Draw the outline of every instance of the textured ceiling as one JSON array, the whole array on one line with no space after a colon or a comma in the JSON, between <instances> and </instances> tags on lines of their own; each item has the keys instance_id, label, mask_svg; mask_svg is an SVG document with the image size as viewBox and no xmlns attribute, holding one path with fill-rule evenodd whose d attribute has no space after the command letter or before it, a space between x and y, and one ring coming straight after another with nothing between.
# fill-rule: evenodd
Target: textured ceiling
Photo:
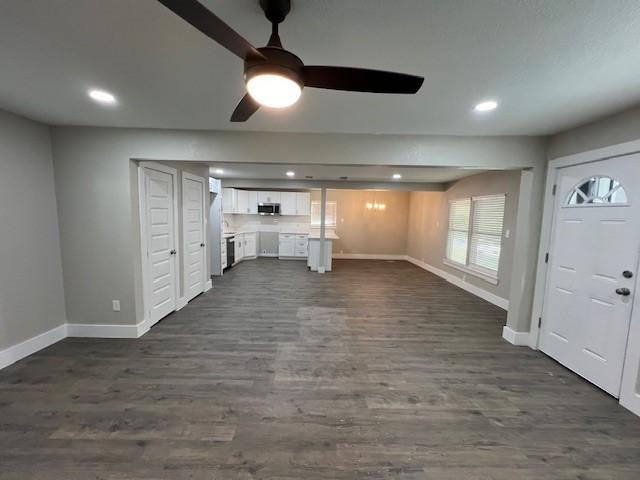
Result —
<instances>
[{"instance_id":1,"label":"textured ceiling","mask_svg":"<svg viewBox=\"0 0 640 480\"><path fill-rule=\"evenodd\" d=\"M426 76L425 84L417 96L387 96L306 89L299 103L286 111L261 111L245 124L232 124L227 120L244 90L241 61L152 0L7 0L0 5L0 107L52 124L311 132L481 135L553 133L640 102L640 4L638 0L293 0L292 12L280 29L284 44L309 64L336 64L403 71ZM257 46L265 44L270 30L256 0L206 0L202 1ZM118 107L104 109L88 100L84 92L92 86L110 90L120 99ZM476 115L471 110L473 104L487 98L498 98L501 107L491 115Z\"/></svg>"}]
</instances>

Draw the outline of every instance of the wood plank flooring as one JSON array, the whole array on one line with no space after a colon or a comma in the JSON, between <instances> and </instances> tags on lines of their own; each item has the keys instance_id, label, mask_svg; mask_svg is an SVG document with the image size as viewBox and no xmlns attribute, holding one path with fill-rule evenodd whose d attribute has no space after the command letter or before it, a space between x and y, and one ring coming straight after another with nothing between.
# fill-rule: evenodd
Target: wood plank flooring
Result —
<instances>
[{"instance_id":1,"label":"wood plank flooring","mask_svg":"<svg viewBox=\"0 0 640 480\"><path fill-rule=\"evenodd\" d=\"M543 355L524 347L513 347L500 338L505 312L406 262L335 260L333 272L323 275L308 273L303 262L260 259L239 264L181 311L170 315L140 339L67 339L0 372L0 480L112 480L386 479L406 480L527 479L640 479L640 419L623 409L613 399Z\"/></svg>"}]
</instances>

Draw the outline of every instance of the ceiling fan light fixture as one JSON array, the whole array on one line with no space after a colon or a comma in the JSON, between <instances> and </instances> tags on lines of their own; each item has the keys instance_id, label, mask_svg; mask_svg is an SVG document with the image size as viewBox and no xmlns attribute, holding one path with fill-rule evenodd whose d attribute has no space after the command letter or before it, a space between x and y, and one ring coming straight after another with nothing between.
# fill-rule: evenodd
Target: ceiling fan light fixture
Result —
<instances>
[{"instance_id":1,"label":"ceiling fan light fixture","mask_svg":"<svg viewBox=\"0 0 640 480\"><path fill-rule=\"evenodd\" d=\"M274 108L285 108L292 105L297 102L301 95L302 89L300 85L295 81L283 75L275 73L259 73L247 79L246 84L249 95L256 101L264 106Z\"/></svg>"}]
</instances>

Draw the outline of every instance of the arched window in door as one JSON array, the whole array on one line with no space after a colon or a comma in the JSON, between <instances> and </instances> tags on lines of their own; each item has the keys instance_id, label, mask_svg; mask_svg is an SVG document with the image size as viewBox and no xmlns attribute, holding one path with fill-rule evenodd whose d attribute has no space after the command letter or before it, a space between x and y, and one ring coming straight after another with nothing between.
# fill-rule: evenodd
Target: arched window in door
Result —
<instances>
[{"instance_id":1,"label":"arched window in door","mask_svg":"<svg viewBox=\"0 0 640 480\"><path fill-rule=\"evenodd\" d=\"M582 181L571 190L566 202L566 206L596 206L619 205L624 205L628 203L628 198L625 189L619 181L613 178L606 176L592 176Z\"/></svg>"}]
</instances>

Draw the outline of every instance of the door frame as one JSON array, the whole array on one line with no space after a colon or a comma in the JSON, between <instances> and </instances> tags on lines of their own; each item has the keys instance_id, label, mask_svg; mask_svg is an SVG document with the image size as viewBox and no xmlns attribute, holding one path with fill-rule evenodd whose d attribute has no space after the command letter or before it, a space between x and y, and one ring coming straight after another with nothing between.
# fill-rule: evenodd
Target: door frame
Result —
<instances>
[{"instance_id":1,"label":"door frame","mask_svg":"<svg viewBox=\"0 0 640 480\"><path fill-rule=\"evenodd\" d=\"M189 180L196 181L202 184L202 221L203 243L205 243L203 250L203 259L202 280L203 288L202 293L208 291L207 284L208 279L207 276L207 250L208 246L207 233L208 224L207 219L208 212L207 207L206 196L208 192L208 184L204 177L195 175L188 172L182 171L181 185L182 205L182 219L181 223L182 243L182 260L184 268L182 281L184 292L184 300L187 301L187 272L186 267L187 263L186 232L186 223L185 187L185 180Z\"/></svg>"},{"instance_id":2,"label":"door frame","mask_svg":"<svg viewBox=\"0 0 640 480\"><path fill-rule=\"evenodd\" d=\"M142 161L138 163L138 182L139 204L140 230L140 238L142 273L143 305L143 316L145 325L149 328L154 325L157 321L152 323L150 313L148 308L151 303L150 297L151 293L149 289L149 281L151 274L148 262L147 227L146 229L146 201L145 170L148 169L159 171L171 175L173 184L174 248L178 252L174 257L174 269L175 275L174 290L176 311L179 309L180 299L179 291L180 283L180 243L178 239L178 177L178 170L156 162L148 161Z\"/></svg>"},{"instance_id":3,"label":"door frame","mask_svg":"<svg viewBox=\"0 0 640 480\"><path fill-rule=\"evenodd\" d=\"M529 338L529 347L538 351L541 331L539 321L543 314L549 274L549 270L546 258L547 253L552 251L552 232L555 219L555 211L556 197L554 193L554 187L560 169L567 167L636 154L640 153L640 140L636 140L561 157L549 161L548 165L544 197L543 213L538 254L536 277ZM640 416L640 390L640 383L638 379L640 371L640 294L635 294L631 313L630 326L624 363L619 403L636 414Z\"/></svg>"}]
</instances>

